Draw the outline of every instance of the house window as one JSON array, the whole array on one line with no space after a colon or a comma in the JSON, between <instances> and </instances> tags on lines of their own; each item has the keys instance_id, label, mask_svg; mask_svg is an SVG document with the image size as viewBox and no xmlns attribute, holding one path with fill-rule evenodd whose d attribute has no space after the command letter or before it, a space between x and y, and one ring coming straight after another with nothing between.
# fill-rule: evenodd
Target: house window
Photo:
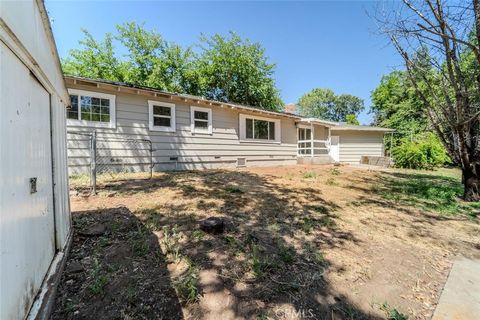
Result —
<instances>
[{"instance_id":1,"label":"house window","mask_svg":"<svg viewBox=\"0 0 480 320\"><path fill-rule=\"evenodd\" d=\"M212 113L211 109L191 106L191 133L203 133L212 134Z\"/></svg>"},{"instance_id":2,"label":"house window","mask_svg":"<svg viewBox=\"0 0 480 320\"><path fill-rule=\"evenodd\" d=\"M176 128L175 123L175 104L149 100L149 129L153 131L158 131L175 132Z\"/></svg>"},{"instance_id":3,"label":"house window","mask_svg":"<svg viewBox=\"0 0 480 320\"><path fill-rule=\"evenodd\" d=\"M74 125L98 127L106 127L115 128L115 96L101 93L69 89L70 99L70 107L67 111L67 121L69 125Z\"/></svg>"},{"instance_id":4,"label":"house window","mask_svg":"<svg viewBox=\"0 0 480 320\"><path fill-rule=\"evenodd\" d=\"M271 119L253 116L245 115L240 115L240 140L247 140L263 142L280 142L280 121L276 119Z\"/></svg>"}]
</instances>

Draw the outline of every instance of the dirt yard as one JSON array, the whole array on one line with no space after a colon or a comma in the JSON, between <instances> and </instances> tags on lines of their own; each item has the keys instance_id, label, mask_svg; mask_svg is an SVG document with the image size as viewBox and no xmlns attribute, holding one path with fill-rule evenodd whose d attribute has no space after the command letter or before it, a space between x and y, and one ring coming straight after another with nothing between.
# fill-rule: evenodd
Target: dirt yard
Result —
<instances>
[{"instance_id":1,"label":"dirt yard","mask_svg":"<svg viewBox=\"0 0 480 320\"><path fill-rule=\"evenodd\" d=\"M458 256L480 257L480 204L464 204L455 197L461 192L458 171L445 169L433 172L386 170L370 170L348 166L290 166L249 169L158 173L150 180L133 180L134 176L104 177L97 196L85 196L72 179L71 203L74 229L72 249L58 290L53 319L390 319L428 319L432 315L453 260ZM214 235L199 230L198 222L213 215L225 220L225 233Z\"/></svg>"}]
</instances>

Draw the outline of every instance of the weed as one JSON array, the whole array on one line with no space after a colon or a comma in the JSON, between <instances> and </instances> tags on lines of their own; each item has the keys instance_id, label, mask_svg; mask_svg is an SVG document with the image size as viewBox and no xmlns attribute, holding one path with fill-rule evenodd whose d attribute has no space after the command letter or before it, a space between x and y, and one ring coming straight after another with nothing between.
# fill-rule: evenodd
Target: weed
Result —
<instances>
[{"instance_id":1,"label":"weed","mask_svg":"<svg viewBox=\"0 0 480 320\"><path fill-rule=\"evenodd\" d=\"M178 226L174 225L171 229L169 226L164 226L163 229L163 238L162 240L165 247L166 251L167 254L171 254L176 261L180 258L180 246L179 242L181 237L181 235L178 230Z\"/></svg>"},{"instance_id":2,"label":"weed","mask_svg":"<svg viewBox=\"0 0 480 320\"><path fill-rule=\"evenodd\" d=\"M380 310L384 311L387 316L388 319L391 320L408 320L408 316L400 312L395 308L392 307L386 302L380 306Z\"/></svg>"},{"instance_id":3,"label":"weed","mask_svg":"<svg viewBox=\"0 0 480 320\"><path fill-rule=\"evenodd\" d=\"M330 186L336 186L339 184L336 181L333 177L331 177L326 180L326 184Z\"/></svg>"},{"instance_id":4,"label":"weed","mask_svg":"<svg viewBox=\"0 0 480 320\"><path fill-rule=\"evenodd\" d=\"M331 175L337 176L341 174L341 172L337 167L336 169L335 167L330 170Z\"/></svg>"},{"instance_id":5,"label":"weed","mask_svg":"<svg viewBox=\"0 0 480 320\"><path fill-rule=\"evenodd\" d=\"M278 247L278 255L283 262L286 263L290 263L294 260L295 256L295 251L293 248L285 246L281 244Z\"/></svg>"},{"instance_id":6,"label":"weed","mask_svg":"<svg viewBox=\"0 0 480 320\"><path fill-rule=\"evenodd\" d=\"M90 275L92 279L92 281L89 286L90 291L94 294L98 294L102 292L105 286L108 282L108 277L101 271L102 267L100 263L97 258L94 258L92 268Z\"/></svg>"},{"instance_id":7,"label":"weed","mask_svg":"<svg viewBox=\"0 0 480 320\"><path fill-rule=\"evenodd\" d=\"M187 258L188 267L187 271L181 275L179 279L173 283L179 297L183 302L187 304L192 303L198 300L199 296L198 281L198 273L197 269L191 261Z\"/></svg>"},{"instance_id":8,"label":"weed","mask_svg":"<svg viewBox=\"0 0 480 320\"><path fill-rule=\"evenodd\" d=\"M232 185L228 185L230 186L225 187L225 191L229 193L243 193L243 192L239 187Z\"/></svg>"},{"instance_id":9,"label":"weed","mask_svg":"<svg viewBox=\"0 0 480 320\"><path fill-rule=\"evenodd\" d=\"M135 231L131 231L129 240L133 251L137 256L145 256L148 252L149 250L148 233L146 228L140 224L137 224L137 230Z\"/></svg>"},{"instance_id":10,"label":"weed","mask_svg":"<svg viewBox=\"0 0 480 320\"><path fill-rule=\"evenodd\" d=\"M77 305L73 303L69 298L65 305L64 310L67 313L72 313L77 309Z\"/></svg>"},{"instance_id":11,"label":"weed","mask_svg":"<svg viewBox=\"0 0 480 320\"><path fill-rule=\"evenodd\" d=\"M182 190L185 194L190 195L196 192L197 191L195 187L195 186L188 184L186 184L182 186Z\"/></svg>"},{"instance_id":12,"label":"weed","mask_svg":"<svg viewBox=\"0 0 480 320\"><path fill-rule=\"evenodd\" d=\"M318 175L316 172L312 171L308 171L303 173L303 178L306 179L315 179L319 176Z\"/></svg>"},{"instance_id":13,"label":"weed","mask_svg":"<svg viewBox=\"0 0 480 320\"><path fill-rule=\"evenodd\" d=\"M192 232L191 236L193 239L193 240L198 242L199 241L203 240L204 236L205 236L205 232L204 232L201 230L196 230Z\"/></svg>"}]
</instances>

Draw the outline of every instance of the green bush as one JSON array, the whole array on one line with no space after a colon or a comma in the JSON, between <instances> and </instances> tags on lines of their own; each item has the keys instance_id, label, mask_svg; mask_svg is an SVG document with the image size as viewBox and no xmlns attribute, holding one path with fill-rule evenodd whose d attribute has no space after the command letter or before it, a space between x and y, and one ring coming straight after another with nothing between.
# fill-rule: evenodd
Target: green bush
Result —
<instances>
[{"instance_id":1,"label":"green bush","mask_svg":"<svg viewBox=\"0 0 480 320\"><path fill-rule=\"evenodd\" d=\"M393 155L395 163L395 166L402 168L417 169L426 169L430 170L436 167L441 166L449 162L449 158L445 149L437 137L432 133L428 133L424 134L420 134L411 139L403 139L399 145L393 149Z\"/></svg>"}]
</instances>

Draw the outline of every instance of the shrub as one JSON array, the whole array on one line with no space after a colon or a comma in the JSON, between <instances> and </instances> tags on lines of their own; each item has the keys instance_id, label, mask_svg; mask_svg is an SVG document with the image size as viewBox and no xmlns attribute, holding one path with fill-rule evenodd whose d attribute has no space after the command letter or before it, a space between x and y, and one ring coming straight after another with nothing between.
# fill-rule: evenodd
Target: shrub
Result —
<instances>
[{"instance_id":1,"label":"shrub","mask_svg":"<svg viewBox=\"0 0 480 320\"><path fill-rule=\"evenodd\" d=\"M414 169L426 169L430 170L434 168L445 164L449 162L449 158L444 147L436 136L432 133L428 133L424 134L420 134L416 136L411 140L403 139L399 146L395 147L393 151L394 160L396 167Z\"/></svg>"}]
</instances>

